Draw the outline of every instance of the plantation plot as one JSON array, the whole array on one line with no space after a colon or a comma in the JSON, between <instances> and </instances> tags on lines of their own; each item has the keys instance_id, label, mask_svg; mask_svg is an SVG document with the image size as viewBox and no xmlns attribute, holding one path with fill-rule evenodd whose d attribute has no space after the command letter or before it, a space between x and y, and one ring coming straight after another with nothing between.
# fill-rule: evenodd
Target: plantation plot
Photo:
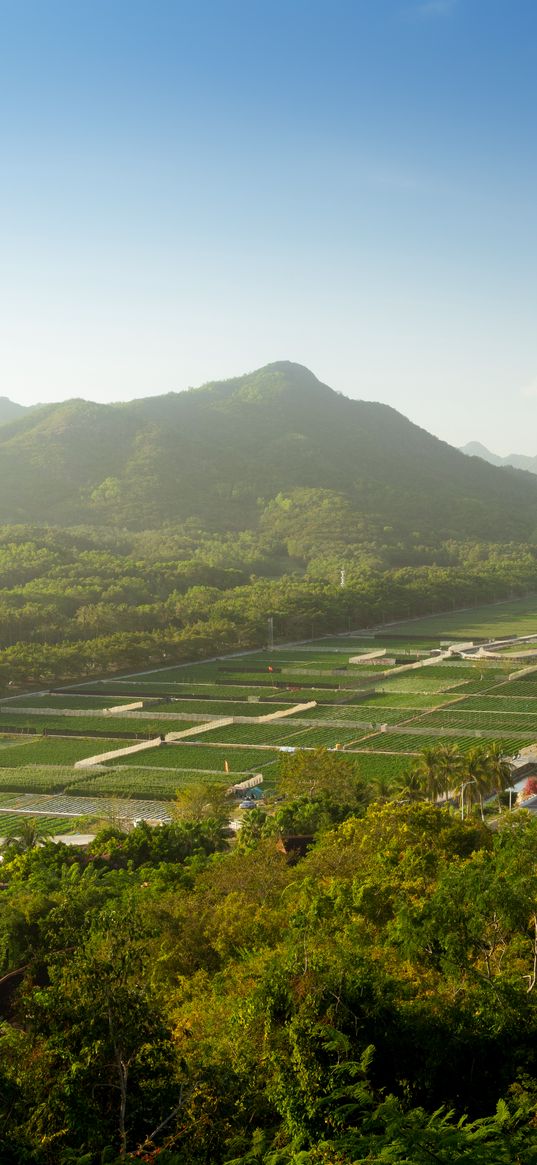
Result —
<instances>
[{"instance_id":1,"label":"plantation plot","mask_svg":"<svg viewBox=\"0 0 537 1165\"><path fill-rule=\"evenodd\" d=\"M423 717L420 722L425 729L432 728L456 728L463 731L471 729L485 733L489 736L508 733L537 734L537 715L496 712L468 711L453 708L431 713Z\"/></svg>"},{"instance_id":2,"label":"plantation plot","mask_svg":"<svg viewBox=\"0 0 537 1165\"><path fill-rule=\"evenodd\" d=\"M13 798L10 807L13 812L17 811L32 815L53 815L65 818L68 825L68 819L89 817L99 819L110 818L115 821L125 821L143 818L154 821L170 821L170 815L166 806L150 799L130 801L125 799L120 802L97 797L87 797L77 794L60 794L48 796L42 794L25 794Z\"/></svg>"},{"instance_id":3,"label":"plantation plot","mask_svg":"<svg viewBox=\"0 0 537 1165\"><path fill-rule=\"evenodd\" d=\"M437 748L441 745L455 746L460 752L466 752L478 746L484 742L475 736L455 735L443 736L439 734L408 734L395 732L372 736L364 740L357 745L357 751L364 750L378 752L397 752L417 755L426 749ZM531 743L531 739L516 738L501 736L500 741L507 755L516 756L523 745ZM492 742L498 738L489 736L485 742Z\"/></svg>"},{"instance_id":4,"label":"plantation plot","mask_svg":"<svg viewBox=\"0 0 537 1165\"><path fill-rule=\"evenodd\" d=\"M241 773L263 772L266 767L277 763L279 755L275 748L257 749L233 749L233 747L216 745L212 747L206 747L202 745L181 743L163 745L159 748L151 749L146 752L122 757L118 760L105 762L105 768L114 768L127 766L169 769L199 770L211 773L224 774L227 761L230 774Z\"/></svg>"},{"instance_id":5,"label":"plantation plot","mask_svg":"<svg viewBox=\"0 0 537 1165\"><path fill-rule=\"evenodd\" d=\"M528 713L537 717L537 697L514 697L501 695L505 690L503 686L482 696L470 697L460 702L457 706L464 710L487 711L499 711L517 713Z\"/></svg>"},{"instance_id":6,"label":"plantation plot","mask_svg":"<svg viewBox=\"0 0 537 1165\"><path fill-rule=\"evenodd\" d=\"M533 678L528 676L522 679L509 681L502 684L501 691L502 696L509 697L537 698L537 676ZM501 694L499 689L498 694Z\"/></svg>"},{"instance_id":7,"label":"plantation plot","mask_svg":"<svg viewBox=\"0 0 537 1165\"><path fill-rule=\"evenodd\" d=\"M162 701L155 707L155 712L161 711L170 714L176 713L201 715L208 719L219 717L231 716L255 718L294 707L296 700L285 703L252 700L252 701L217 700L185 699L174 698L173 701L166 702Z\"/></svg>"},{"instance_id":8,"label":"plantation plot","mask_svg":"<svg viewBox=\"0 0 537 1165\"><path fill-rule=\"evenodd\" d=\"M11 735L7 734L5 735L0 735L0 754L2 750L3 750L12 746L23 745L27 743L25 740L21 740L17 735Z\"/></svg>"},{"instance_id":9,"label":"plantation plot","mask_svg":"<svg viewBox=\"0 0 537 1165\"><path fill-rule=\"evenodd\" d=\"M377 678L377 690L386 694L397 693L420 693L433 695L437 693L448 692L457 692L468 686L468 680L464 678L464 673L457 679L447 676L443 679L430 674L429 669L425 668L415 671L410 671L389 677Z\"/></svg>"},{"instance_id":10,"label":"plantation plot","mask_svg":"<svg viewBox=\"0 0 537 1165\"><path fill-rule=\"evenodd\" d=\"M320 723L327 721L340 722L350 727L353 722L363 730L370 729L374 726L378 728L381 723L396 724L400 722L423 714L423 708L410 706L397 708L381 705L367 704L351 707L345 707L335 706L312 709L300 714L300 719L306 719Z\"/></svg>"},{"instance_id":11,"label":"plantation plot","mask_svg":"<svg viewBox=\"0 0 537 1165\"><path fill-rule=\"evenodd\" d=\"M116 699L111 697L86 696L78 692L72 695L51 693L43 695L39 694L13 697L0 701L0 712L8 714L11 707L18 707L72 709L88 710L92 709L101 710L116 705L126 704L130 703L126 698L120 697Z\"/></svg>"},{"instance_id":12,"label":"plantation plot","mask_svg":"<svg viewBox=\"0 0 537 1165\"><path fill-rule=\"evenodd\" d=\"M11 813L0 810L0 838L9 839L17 837L28 824L29 819L31 819L38 835L43 837L58 834L73 832L77 827L70 818L41 815L32 818L29 812L22 814Z\"/></svg>"},{"instance_id":13,"label":"plantation plot","mask_svg":"<svg viewBox=\"0 0 537 1165\"><path fill-rule=\"evenodd\" d=\"M280 687L268 679L264 684L254 683L247 685L232 682L216 683L208 679L207 683L165 683L138 681L134 680L128 683L119 680L109 681L101 681L101 686L97 683L92 686L92 692L108 691L111 703L121 703L121 697L130 700L161 700L166 697L171 698L177 697L196 696L219 699L228 698L246 700L256 696L266 701L287 699L287 690L294 691L294 685L289 685L282 681Z\"/></svg>"},{"instance_id":14,"label":"plantation plot","mask_svg":"<svg viewBox=\"0 0 537 1165\"><path fill-rule=\"evenodd\" d=\"M76 787L81 794L96 795L104 794L132 798L150 798L166 800L173 800L178 792L192 784L199 784L203 777L199 770L185 771L180 770L169 772L165 770L148 771L143 769L134 769L118 768L106 773L100 773L93 778L86 778ZM212 774L210 783L226 789L229 783L229 777L222 781L222 774L216 775Z\"/></svg>"},{"instance_id":15,"label":"plantation plot","mask_svg":"<svg viewBox=\"0 0 537 1165\"><path fill-rule=\"evenodd\" d=\"M336 742L356 736L356 732L351 729L330 728L323 725L318 727L314 724L310 727L296 724L291 719L278 724L254 725L230 725L215 729L204 735L203 740L209 743L213 740L223 744L282 745L295 745L317 747L321 744L332 748Z\"/></svg>"},{"instance_id":16,"label":"plantation plot","mask_svg":"<svg viewBox=\"0 0 537 1165\"><path fill-rule=\"evenodd\" d=\"M63 791L78 783L77 775L73 769L67 766L37 766L0 768L0 790L18 792L56 792Z\"/></svg>"},{"instance_id":17,"label":"plantation plot","mask_svg":"<svg viewBox=\"0 0 537 1165\"><path fill-rule=\"evenodd\" d=\"M71 740L55 738L33 738L23 743L0 749L0 769L34 764L39 765L73 765L76 761L92 755L93 752L110 750L118 747L118 740L98 740L98 749L95 748L96 740L80 739Z\"/></svg>"},{"instance_id":18,"label":"plantation plot","mask_svg":"<svg viewBox=\"0 0 537 1165\"><path fill-rule=\"evenodd\" d=\"M114 715L96 714L90 717L82 715L60 717L52 713L48 715L13 715L8 729L15 732L27 729L34 733L43 734L86 736L101 736L109 738L135 737L149 738L172 731L184 731L197 725L197 721L170 718L166 720L151 716L145 717ZM8 715L0 714L0 728L4 719L9 720Z\"/></svg>"},{"instance_id":19,"label":"plantation plot","mask_svg":"<svg viewBox=\"0 0 537 1165\"><path fill-rule=\"evenodd\" d=\"M358 755L346 753L347 760L351 757L355 761L358 774L367 782L374 782L381 779L394 783L404 776L409 770L415 758L409 757L402 754L396 755L377 753L367 753L363 752Z\"/></svg>"},{"instance_id":20,"label":"plantation plot","mask_svg":"<svg viewBox=\"0 0 537 1165\"><path fill-rule=\"evenodd\" d=\"M514 635L532 634L537 632L537 599L533 596L527 599L485 605L481 607L415 619L397 625L397 633L411 637L422 633L434 639L451 637L455 639L490 638L499 638Z\"/></svg>"}]
</instances>

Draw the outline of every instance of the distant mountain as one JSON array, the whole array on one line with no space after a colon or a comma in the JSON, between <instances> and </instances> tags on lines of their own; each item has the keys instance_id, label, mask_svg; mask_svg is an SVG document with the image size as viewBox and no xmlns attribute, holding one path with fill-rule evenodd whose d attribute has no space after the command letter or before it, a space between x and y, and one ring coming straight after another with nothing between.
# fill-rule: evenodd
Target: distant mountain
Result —
<instances>
[{"instance_id":1,"label":"distant mountain","mask_svg":"<svg viewBox=\"0 0 537 1165\"><path fill-rule=\"evenodd\" d=\"M460 448L460 451L469 456L477 456L490 463L496 466L508 466L527 471L532 473L537 474L537 456L531 456L515 454L511 454L503 458L491 452L484 446L478 442L471 442Z\"/></svg>"},{"instance_id":2,"label":"distant mountain","mask_svg":"<svg viewBox=\"0 0 537 1165\"><path fill-rule=\"evenodd\" d=\"M314 518L333 538L336 516L343 537L354 542L386 528L388 537L414 535L499 540L526 540L537 529L537 480L510 468L501 471L438 440L386 405L349 399L326 386L303 366L281 361L241 377L182 392L106 406L79 400L33 408L0 429L0 522L96 523L139 529L188 520L216 530L255 528L261 521L269 531L294 518L298 530Z\"/></svg>"},{"instance_id":3,"label":"distant mountain","mask_svg":"<svg viewBox=\"0 0 537 1165\"><path fill-rule=\"evenodd\" d=\"M0 425L11 421L26 412L25 406L13 402L6 397L0 397Z\"/></svg>"}]
</instances>

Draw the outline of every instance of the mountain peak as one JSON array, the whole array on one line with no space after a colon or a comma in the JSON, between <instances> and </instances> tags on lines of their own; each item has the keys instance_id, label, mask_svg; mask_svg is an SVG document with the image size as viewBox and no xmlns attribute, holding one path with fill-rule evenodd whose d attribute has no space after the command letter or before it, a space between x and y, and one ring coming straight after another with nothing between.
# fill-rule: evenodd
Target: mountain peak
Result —
<instances>
[{"instance_id":1,"label":"mountain peak","mask_svg":"<svg viewBox=\"0 0 537 1165\"><path fill-rule=\"evenodd\" d=\"M497 467L510 467L537 474L537 456L531 456L519 454L510 454L505 457L501 457L490 451L482 444L474 441L468 443L464 446L459 451L469 456L477 456Z\"/></svg>"}]
</instances>

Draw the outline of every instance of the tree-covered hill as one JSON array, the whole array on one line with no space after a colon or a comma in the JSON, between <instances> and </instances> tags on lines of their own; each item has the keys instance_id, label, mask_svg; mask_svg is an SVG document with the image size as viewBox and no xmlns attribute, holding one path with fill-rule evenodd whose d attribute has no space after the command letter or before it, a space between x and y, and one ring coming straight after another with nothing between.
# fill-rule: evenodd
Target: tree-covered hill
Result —
<instances>
[{"instance_id":1,"label":"tree-covered hill","mask_svg":"<svg viewBox=\"0 0 537 1165\"><path fill-rule=\"evenodd\" d=\"M191 519L216 530L255 528L260 522L283 518L324 507L330 527L336 520L351 533L364 524L392 527L403 535L413 530L442 537L474 537L500 541L531 538L537 526L537 481L514 470L500 470L463 454L425 432L388 406L346 398L319 382L311 372L296 363L280 362L239 378L180 393L112 405L100 405L79 400L32 409L0 430L0 522L98 523L137 529Z\"/></svg>"}]
</instances>

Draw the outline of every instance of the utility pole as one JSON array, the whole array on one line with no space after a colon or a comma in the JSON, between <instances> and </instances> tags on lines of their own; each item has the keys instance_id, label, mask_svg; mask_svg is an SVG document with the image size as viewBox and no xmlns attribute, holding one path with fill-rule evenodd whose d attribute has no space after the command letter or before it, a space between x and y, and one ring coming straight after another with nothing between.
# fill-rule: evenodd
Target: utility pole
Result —
<instances>
[{"instance_id":1,"label":"utility pole","mask_svg":"<svg viewBox=\"0 0 537 1165\"><path fill-rule=\"evenodd\" d=\"M272 652L274 645L274 635L273 616L268 616L268 633L267 638L268 650Z\"/></svg>"}]
</instances>

